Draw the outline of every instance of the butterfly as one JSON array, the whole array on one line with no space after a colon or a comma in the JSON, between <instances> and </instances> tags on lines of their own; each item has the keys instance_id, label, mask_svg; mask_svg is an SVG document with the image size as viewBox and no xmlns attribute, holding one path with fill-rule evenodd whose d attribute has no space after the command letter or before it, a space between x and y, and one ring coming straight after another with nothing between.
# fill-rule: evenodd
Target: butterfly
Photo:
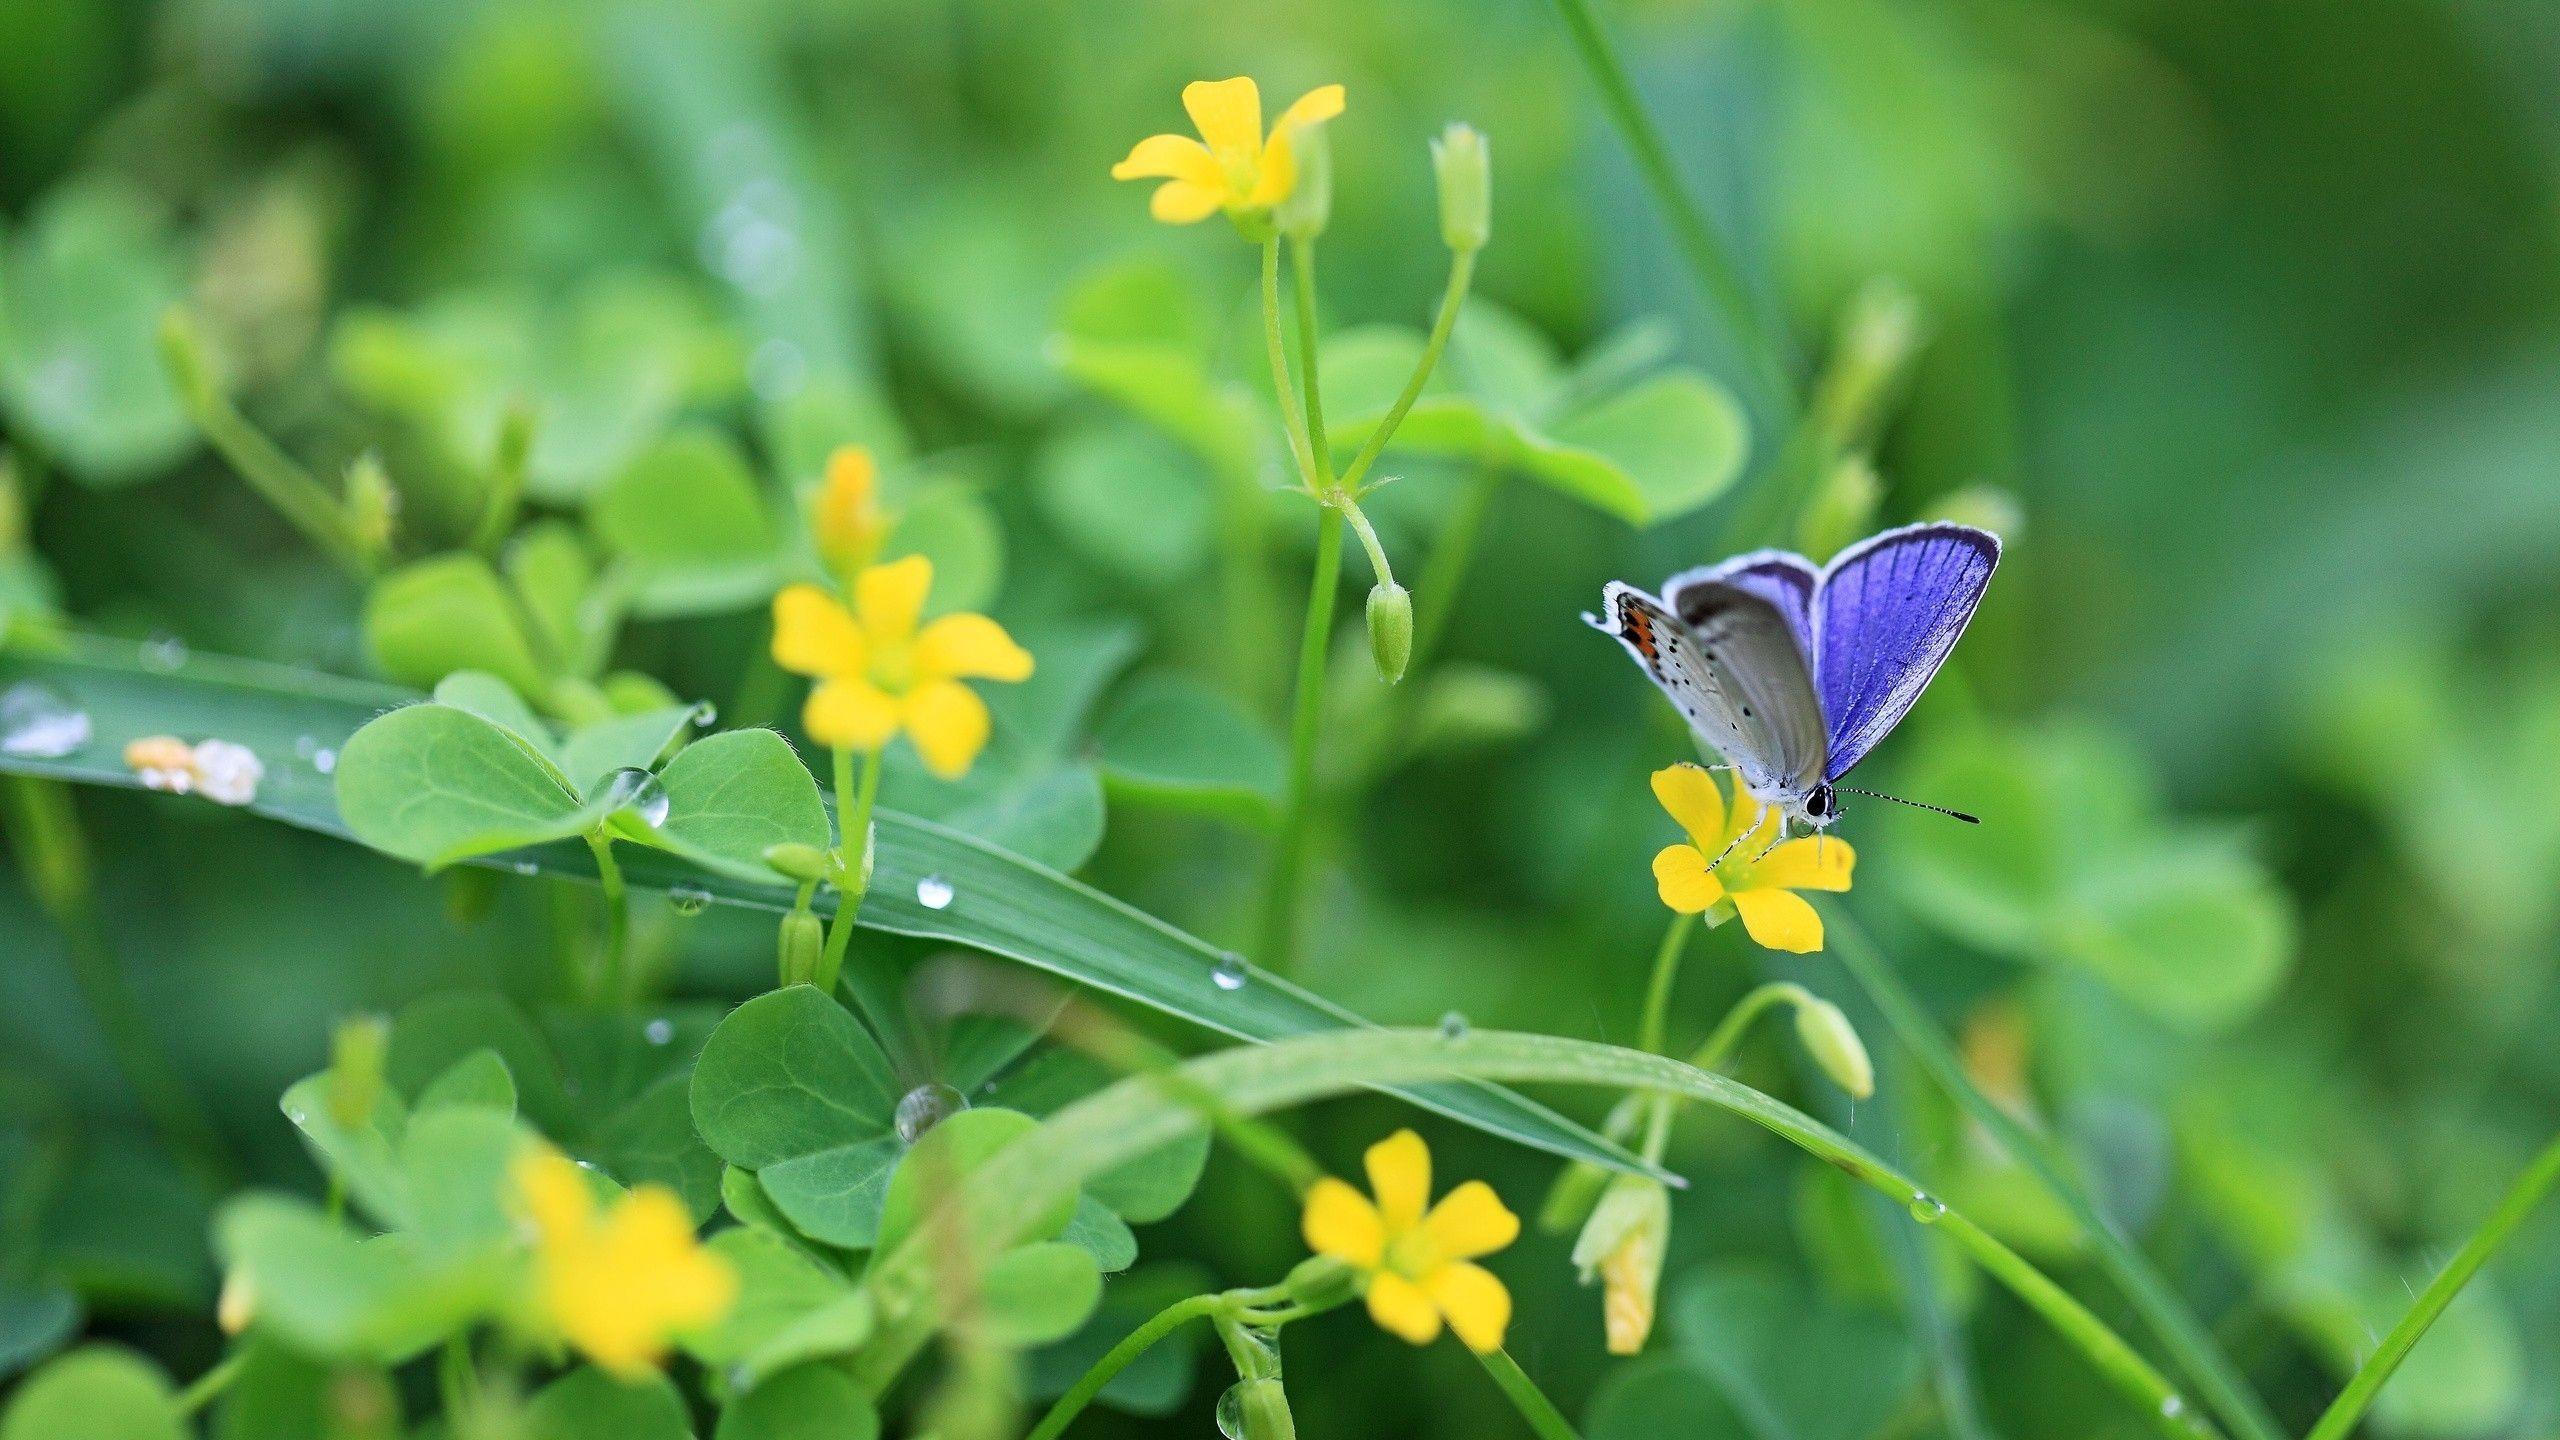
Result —
<instances>
[{"instance_id":1,"label":"butterfly","mask_svg":"<svg viewBox=\"0 0 2560 1440\"><path fill-rule=\"evenodd\" d=\"M1988 531L1952 523L1925 523L1882 532L1844 550L1823 568L1792 552L1765 549L1670 577L1658 598L1618 581L1605 587L1603 614L1583 618L1620 641L1679 710L1701 740L1724 756L1748 790L1778 817L1781 839L1792 825L1821 831L1839 816L1839 791L1897 799L1836 784L1900 723L1946 660L1972 617L1999 559L2001 541Z\"/></svg>"}]
</instances>

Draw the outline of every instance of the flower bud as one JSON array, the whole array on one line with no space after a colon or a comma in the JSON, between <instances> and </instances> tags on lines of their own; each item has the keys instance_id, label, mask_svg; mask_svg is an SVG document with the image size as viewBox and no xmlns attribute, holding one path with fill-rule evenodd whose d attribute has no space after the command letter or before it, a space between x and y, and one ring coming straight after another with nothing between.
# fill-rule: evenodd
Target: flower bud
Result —
<instances>
[{"instance_id":1,"label":"flower bud","mask_svg":"<svg viewBox=\"0 0 2560 1440\"><path fill-rule=\"evenodd\" d=\"M783 842L766 847L761 853L761 859L774 871L799 884L810 884L828 879L832 871L832 859L823 848L799 842Z\"/></svg>"},{"instance_id":2,"label":"flower bud","mask_svg":"<svg viewBox=\"0 0 2560 1440\"><path fill-rule=\"evenodd\" d=\"M217 1301L217 1324L223 1335L236 1337L246 1330L254 1318L255 1308L254 1287L246 1271L235 1269L225 1275Z\"/></svg>"},{"instance_id":3,"label":"flower bud","mask_svg":"<svg viewBox=\"0 0 2560 1440\"><path fill-rule=\"evenodd\" d=\"M1854 1098L1865 1099L1874 1093L1874 1075L1871 1059L1853 1025L1836 1004L1812 998L1795 1007L1796 1028L1802 1044L1823 1071Z\"/></svg>"},{"instance_id":4,"label":"flower bud","mask_svg":"<svg viewBox=\"0 0 2560 1440\"><path fill-rule=\"evenodd\" d=\"M379 555L389 551L398 511L398 493L378 455L368 450L351 463L344 480L344 510L350 527L359 543L371 554Z\"/></svg>"},{"instance_id":5,"label":"flower bud","mask_svg":"<svg viewBox=\"0 0 2560 1440\"><path fill-rule=\"evenodd\" d=\"M1936 518L1989 531L2013 542L2023 527L2024 517L2018 497L2010 491L1987 484L1974 484L1947 494L1936 503Z\"/></svg>"},{"instance_id":6,"label":"flower bud","mask_svg":"<svg viewBox=\"0 0 2560 1440\"><path fill-rule=\"evenodd\" d=\"M1293 186L1274 209L1273 218L1279 233L1297 241L1311 241L1321 234L1329 220L1333 191L1329 140L1322 125L1295 128L1285 139L1298 170Z\"/></svg>"},{"instance_id":7,"label":"flower bud","mask_svg":"<svg viewBox=\"0 0 2560 1440\"><path fill-rule=\"evenodd\" d=\"M1358 1271L1338 1258L1318 1255L1301 1262L1289 1272L1284 1284L1295 1304L1310 1308L1324 1308L1344 1303L1361 1292L1363 1281Z\"/></svg>"},{"instance_id":8,"label":"flower bud","mask_svg":"<svg viewBox=\"0 0 2560 1440\"><path fill-rule=\"evenodd\" d=\"M1611 1354L1628 1355L1641 1351L1654 1322L1656 1293L1667 1246L1670 1215L1667 1190L1658 1182L1646 1176L1621 1174L1613 1178L1576 1242L1572 1257L1587 1285L1596 1276L1602 1280L1605 1345Z\"/></svg>"},{"instance_id":9,"label":"flower bud","mask_svg":"<svg viewBox=\"0 0 2560 1440\"><path fill-rule=\"evenodd\" d=\"M1367 618L1373 656L1381 677L1391 685L1402 678L1411 655L1413 635L1413 609L1409 592L1391 580L1374 585L1367 600Z\"/></svg>"},{"instance_id":10,"label":"flower bud","mask_svg":"<svg viewBox=\"0 0 2560 1440\"><path fill-rule=\"evenodd\" d=\"M1294 1440L1296 1432L1282 1383L1278 1378L1253 1378L1239 1381L1220 1397L1216 1418L1221 1432L1237 1440Z\"/></svg>"},{"instance_id":11,"label":"flower bud","mask_svg":"<svg viewBox=\"0 0 2560 1440\"><path fill-rule=\"evenodd\" d=\"M1490 234L1490 177L1488 145L1482 133L1463 123L1451 123L1430 146L1438 188L1441 228L1445 245L1454 253L1471 254L1484 248Z\"/></svg>"},{"instance_id":12,"label":"flower bud","mask_svg":"<svg viewBox=\"0 0 2560 1440\"><path fill-rule=\"evenodd\" d=\"M824 927L815 914L805 909L796 909L782 917L778 940L778 973L781 986L817 983L824 961Z\"/></svg>"},{"instance_id":13,"label":"flower bud","mask_svg":"<svg viewBox=\"0 0 2560 1440\"><path fill-rule=\"evenodd\" d=\"M381 1016L368 1015L351 1018L338 1026L332 1038L332 1058L325 1090L326 1104L332 1120L342 1128L353 1129L369 1125L384 1092L390 1034L389 1022Z\"/></svg>"},{"instance_id":14,"label":"flower bud","mask_svg":"<svg viewBox=\"0 0 2560 1440\"><path fill-rule=\"evenodd\" d=\"M1815 424L1834 446L1848 448L1866 444L1882 421L1885 404L1901 382L1923 338L1924 326L1918 301L1904 286L1888 279L1873 280L1860 288L1846 306L1835 330L1832 355L1819 384L1813 405Z\"/></svg>"},{"instance_id":15,"label":"flower bud","mask_svg":"<svg viewBox=\"0 0 2560 1440\"><path fill-rule=\"evenodd\" d=\"M877 497L877 463L867 448L847 444L830 453L825 478L811 508L812 536L821 559L841 576L855 574L875 558L886 538L887 528Z\"/></svg>"},{"instance_id":16,"label":"flower bud","mask_svg":"<svg viewBox=\"0 0 2560 1440\"><path fill-rule=\"evenodd\" d=\"M1882 483L1867 456L1853 454L1839 460L1819 482L1798 523L1797 539L1801 551L1811 557L1829 557L1870 531L1881 500Z\"/></svg>"}]
</instances>

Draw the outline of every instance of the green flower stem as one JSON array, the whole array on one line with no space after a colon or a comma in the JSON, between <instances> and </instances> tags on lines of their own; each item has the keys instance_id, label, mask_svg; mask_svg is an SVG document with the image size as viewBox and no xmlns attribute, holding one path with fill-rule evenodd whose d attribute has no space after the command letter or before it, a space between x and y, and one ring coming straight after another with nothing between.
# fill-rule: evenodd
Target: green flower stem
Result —
<instances>
[{"instance_id":1,"label":"green flower stem","mask_svg":"<svg viewBox=\"0 0 2560 1440\"><path fill-rule=\"evenodd\" d=\"M1685 944L1695 925L1695 914L1675 913L1658 948L1651 970L1640 1021L1638 1048L1651 1053L1664 1053L1668 1006Z\"/></svg>"},{"instance_id":2,"label":"green flower stem","mask_svg":"<svg viewBox=\"0 0 2560 1440\"><path fill-rule=\"evenodd\" d=\"M1307 494L1320 498L1326 493L1329 472L1318 470L1307 435L1307 427L1290 374L1281 326L1279 292L1279 242L1276 235L1263 241L1260 290L1266 347L1276 399L1281 412L1283 430Z\"/></svg>"},{"instance_id":3,"label":"green flower stem","mask_svg":"<svg viewBox=\"0 0 2560 1440\"><path fill-rule=\"evenodd\" d=\"M1754 988L1732 1006L1709 1037L1693 1053L1688 1063L1700 1070L1721 1072L1726 1066L1752 1023L1772 1005L1783 1001L1800 1004L1811 998L1808 992L1793 982L1768 982ZM1655 1097L1641 1151L1647 1160L1658 1162L1667 1143L1670 1122L1682 1102L1679 1097L1666 1094Z\"/></svg>"},{"instance_id":4,"label":"green flower stem","mask_svg":"<svg viewBox=\"0 0 2560 1440\"><path fill-rule=\"evenodd\" d=\"M1660 132L1641 102L1612 44L1587 0L1554 0L1580 59L1598 90L1605 112L1628 148L1704 298L1724 322L1761 385L1783 411L1795 409L1794 388L1759 321L1736 260L1681 179Z\"/></svg>"},{"instance_id":5,"label":"green flower stem","mask_svg":"<svg viewBox=\"0 0 2560 1440\"><path fill-rule=\"evenodd\" d=\"M1360 484L1423 391L1445 351L1471 284L1475 261L1474 251L1453 252L1451 265L1425 349L1400 394L1379 425L1369 435L1342 474L1338 487L1346 494L1357 494Z\"/></svg>"},{"instance_id":6,"label":"green flower stem","mask_svg":"<svg viewBox=\"0 0 2560 1440\"><path fill-rule=\"evenodd\" d=\"M2038 1178L2046 1190L2069 1210L2089 1239L2093 1254L2215 1413L2244 1440L2279 1440L2283 1432L2240 1373L2160 1275L2089 1196L2070 1180L2053 1144L1979 1091L1966 1075L1949 1042L1858 925L1836 909L1825 918L1832 948L1908 1049L1956 1103Z\"/></svg>"},{"instance_id":7,"label":"green flower stem","mask_svg":"<svg viewBox=\"0 0 2560 1440\"><path fill-rule=\"evenodd\" d=\"M178 1158L219 1191L236 1183L232 1163L214 1127L159 1042L110 945L98 911L87 844L64 784L15 774L0 784L0 830L8 834L37 900L62 937L73 980L145 1116Z\"/></svg>"},{"instance_id":8,"label":"green flower stem","mask_svg":"<svg viewBox=\"0 0 2560 1440\"><path fill-rule=\"evenodd\" d=\"M1306 440L1316 474L1330 480L1333 474L1327 431L1322 412L1319 357L1319 340L1313 243L1303 238L1293 239L1290 248L1294 282L1293 289L1299 341L1299 359Z\"/></svg>"},{"instance_id":9,"label":"green flower stem","mask_svg":"<svg viewBox=\"0 0 2560 1440\"><path fill-rule=\"evenodd\" d=\"M601 830L589 832L585 838L595 859L606 915L605 948L594 985L594 997L599 1003L618 1004L628 1000L629 910L626 885L617 861L613 857L611 839Z\"/></svg>"},{"instance_id":10,"label":"green flower stem","mask_svg":"<svg viewBox=\"0 0 2560 1440\"><path fill-rule=\"evenodd\" d=\"M533 437L534 413L519 401L510 405L502 415L487 495L469 541L470 548L494 558L499 546L512 532L521 512L526 473Z\"/></svg>"},{"instance_id":11,"label":"green flower stem","mask_svg":"<svg viewBox=\"0 0 2560 1440\"><path fill-rule=\"evenodd\" d=\"M1359 1028L1319 1032L1224 1050L1185 1063L1177 1072L1242 1113L1259 1114L1362 1088L1403 1086L1449 1080L1579 1084L1677 1094L1731 1111L1906 1206L2016 1294L2165 1434L2189 1439L2217 1434L2205 1418L2189 1412L2170 1383L2093 1313L1979 1226L1930 1200L1912 1179L1828 1126L1747 1086L1661 1056L1561 1037L1486 1030L1451 1036L1439 1030ZM1062 1109L978 1169L955 1200L971 1212L963 1231L1000 1245L1024 1234L1067 1188L1179 1137L1200 1123L1196 1109L1146 1076L1115 1084ZM885 1391L930 1338L932 1315L924 1306L893 1310L854 1363L858 1379L874 1394ZM881 1296L915 1293L934 1265L929 1242L914 1237L875 1258L865 1285Z\"/></svg>"},{"instance_id":12,"label":"green flower stem","mask_svg":"<svg viewBox=\"0 0 2560 1440\"><path fill-rule=\"evenodd\" d=\"M1293 970L1299 941L1299 901L1309 857L1316 744L1320 727L1327 654L1340 577L1344 522L1341 510L1327 505L1319 515L1316 557L1302 634L1293 706L1290 756L1283 807L1264 898L1259 951L1262 965L1283 976Z\"/></svg>"},{"instance_id":13,"label":"green flower stem","mask_svg":"<svg viewBox=\"0 0 2560 1440\"><path fill-rule=\"evenodd\" d=\"M1381 584L1393 583L1394 578L1391 565L1366 514L1353 497L1347 491L1340 494L1333 503L1343 514L1347 523L1365 551L1374 579Z\"/></svg>"},{"instance_id":14,"label":"green flower stem","mask_svg":"<svg viewBox=\"0 0 2560 1440\"><path fill-rule=\"evenodd\" d=\"M1129 1334L1102 1357L1057 1400L1025 1440L1056 1440L1080 1412L1122 1371L1162 1339L1189 1322L1214 1315L1226 1308L1227 1302L1220 1294L1203 1294L1172 1303Z\"/></svg>"},{"instance_id":15,"label":"green flower stem","mask_svg":"<svg viewBox=\"0 0 2560 1440\"><path fill-rule=\"evenodd\" d=\"M212 381L200 341L183 313L174 309L163 318L161 336L163 360L177 394L206 440L254 490L305 536L359 580L371 578L380 558L358 533L342 504L314 477L246 419Z\"/></svg>"},{"instance_id":16,"label":"green flower stem","mask_svg":"<svg viewBox=\"0 0 2560 1440\"><path fill-rule=\"evenodd\" d=\"M236 1378L245 1363L248 1352L244 1349L235 1349L202 1374L175 1397L175 1405L180 1415L191 1415L199 1411L225 1391Z\"/></svg>"},{"instance_id":17,"label":"green flower stem","mask_svg":"<svg viewBox=\"0 0 2560 1440\"><path fill-rule=\"evenodd\" d=\"M852 751L839 747L833 751L834 783L839 821L837 857L842 876L840 900L828 933L816 985L824 993L833 994L869 882L872 820L883 769L883 749L865 751L858 783L854 775Z\"/></svg>"},{"instance_id":18,"label":"green flower stem","mask_svg":"<svg viewBox=\"0 0 2560 1440\"><path fill-rule=\"evenodd\" d=\"M2389 1378L2438 1317L2527 1216L2560 1181L2560 1139L2555 1139L2533 1160L2486 1219L2358 1369L2309 1434L2308 1440L2346 1440Z\"/></svg>"},{"instance_id":19,"label":"green flower stem","mask_svg":"<svg viewBox=\"0 0 2560 1440\"><path fill-rule=\"evenodd\" d=\"M1577 1433L1535 1383L1506 1351L1498 1349L1488 1353L1477 1353L1478 1360L1540 1440L1578 1440Z\"/></svg>"}]
</instances>

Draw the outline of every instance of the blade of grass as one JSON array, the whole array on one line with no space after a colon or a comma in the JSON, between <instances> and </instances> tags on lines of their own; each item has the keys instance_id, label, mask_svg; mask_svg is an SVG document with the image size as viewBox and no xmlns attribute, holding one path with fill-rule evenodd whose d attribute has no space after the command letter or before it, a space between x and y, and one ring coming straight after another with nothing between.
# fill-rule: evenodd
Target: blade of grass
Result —
<instances>
[{"instance_id":1,"label":"blade of grass","mask_svg":"<svg viewBox=\"0 0 2560 1440\"><path fill-rule=\"evenodd\" d=\"M2307 1440L2345 1440L2403 1360L2470 1280L2560 1180L2560 1138L2555 1138L2517 1179L2493 1211L2364 1362L2312 1430Z\"/></svg>"},{"instance_id":2,"label":"blade of grass","mask_svg":"<svg viewBox=\"0 0 2560 1440\"><path fill-rule=\"evenodd\" d=\"M2164 1279L2081 1187L2071 1180L2053 1144L1982 1094L1966 1075L1949 1042L1860 927L1836 907L1825 916L1830 945L1906 1047L1958 1105L2036 1175L2048 1192L2069 1210L2088 1237L2094 1257L2124 1294L2208 1405L2244 1440L2279 1440L2283 1433L2262 1401Z\"/></svg>"}]
</instances>

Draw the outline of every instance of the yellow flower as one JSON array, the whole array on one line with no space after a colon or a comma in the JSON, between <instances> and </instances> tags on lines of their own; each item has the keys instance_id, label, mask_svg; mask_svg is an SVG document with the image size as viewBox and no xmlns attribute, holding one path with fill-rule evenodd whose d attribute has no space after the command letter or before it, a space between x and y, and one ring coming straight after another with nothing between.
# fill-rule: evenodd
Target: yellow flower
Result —
<instances>
[{"instance_id":1,"label":"yellow flower","mask_svg":"<svg viewBox=\"0 0 2560 1440\"><path fill-rule=\"evenodd\" d=\"M603 1213L580 1166L549 1147L536 1147L517 1160L512 1175L521 1211L533 1226L537 1305L557 1334L603 1369L625 1379L640 1378L658 1367L672 1335L712 1324L726 1314L737 1296L738 1279L729 1262L698 1244L692 1222L674 1192L661 1185L637 1185Z\"/></svg>"},{"instance_id":2,"label":"yellow flower","mask_svg":"<svg viewBox=\"0 0 2560 1440\"><path fill-rule=\"evenodd\" d=\"M1770 949L1800 954L1821 950L1824 936L1820 915L1795 890L1847 891L1856 855L1847 843L1824 836L1800 838L1769 848L1777 822L1736 779L1731 806L1710 773L1696 764L1677 764L1653 773L1652 789L1663 807L1688 833L1692 843L1666 847L1654 857L1653 870L1662 902L1677 912L1696 915L1728 899L1754 941Z\"/></svg>"},{"instance_id":3,"label":"yellow flower","mask_svg":"<svg viewBox=\"0 0 2560 1440\"><path fill-rule=\"evenodd\" d=\"M1596 1278L1603 1283L1604 1338L1609 1354L1630 1355L1641 1352L1654 1324L1658 1284L1667 1248L1670 1215L1667 1189L1649 1177L1621 1175L1612 1179L1577 1240L1572 1257L1586 1285Z\"/></svg>"},{"instance_id":4,"label":"yellow flower","mask_svg":"<svg viewBox=\"0 0 2560 1440\"><path fill-rule=\"evenodd\" d=\"M932 579L931 561L919 555L865 568L854 578L852 609L809 583L787 587L775 597L773 657L785 669L818 679L803 714L810 736L829 747L867 751L883 747L902 729L910 736L929 769L946 780L965 773L987 740L991 722L985 705L962 679L1020 682L1032 675L1033 659L992 618L957 612L918 626Z\"/></svg>"},{"instance_id":5,"label":"yellow flower","mask_svg":"<svg viewBox=\"0 0 2560 1440\"><path fill-rule=\"evenodd\" d=\"M877 465L868 448L847 444L830 453L824 481L811 509L812 533L820 556L839 574L854 574L876 557L886 537L887 527L877 496Z\"/></svg>"},{"instance_id":6,"label":"yellow flower","mask_svg":"<svg viewBox=\"0 0 2560 1440\"><path fill-rule=\"evenodd\" d=\"M1472 1260L1508 1246L1518 1234L1519 1222L1484 1181L1467 1181L1426 1210L1431 1181L1431 1159L1424 1141L1411 1130L1401 1130L1367 1150L1364 1163L1376 1201L1336 1178L1322 1178L1307 1192L1301 1232L1312 1251L1344 1261L1365 1276L1368 1311L1379 1326L1419 1346L1436 1338L1444 1324L1478 1354L1500 1349L1511 1313L1512 1299L1500 1280Z\"/></svg>"},{"instance_id":7,"label":"yellow flower","mask_svg":"<svg viewBox=\"0 0 2560 1440\"><path fill-rule=\"evenodd\" d=\"M1241 77L1186 85L1182 100L1201 138L1167 133L1141 140L1111 172L1114 179L1164 179L1151 200L1151 215L1163 222L1181 224L1195 223L1222 209L1232 212L1266 211L1292 193L1299 175L1291 137L1342 112L1346 100L1341 84L1318 87L1291 104L1266 136L1261 126L1261 97L1253 79Z\"/></svg>"}]
</instances>

